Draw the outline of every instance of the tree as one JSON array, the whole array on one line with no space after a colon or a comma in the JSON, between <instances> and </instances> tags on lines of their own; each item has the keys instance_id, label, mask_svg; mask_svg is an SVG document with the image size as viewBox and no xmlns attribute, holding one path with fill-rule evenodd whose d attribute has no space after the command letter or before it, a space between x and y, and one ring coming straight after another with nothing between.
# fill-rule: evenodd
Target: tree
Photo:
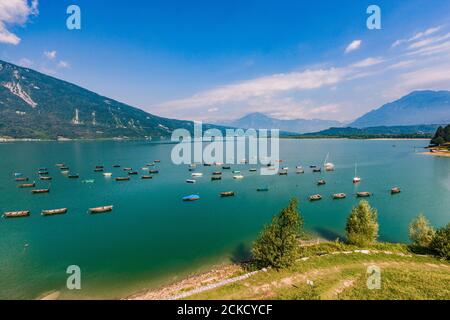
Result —
<instances>
[{"instance_id":1,"label":"tree","mask_svg":"<svg viewBox=\"0 0 450 320\"><path fill-rule=\"evenodd\" d=\"M258 267L273 267L278 269L288 267L295 262L298 245L298 238L303 232L304 223L303 219L298 211L298 200L292 199L287 207L282 209L280 213L272 218L271 224L265 226L259 237L253 245L252 253Z\"/></svg>"},{"instance_id":2,"label":"tree","mask_svg":"<svg viewBox=\"0 0 450 320\"><path fill-rule=\"evenodd\" d=\"M448 260L450 260L450 223L444 227L437 230L430 244L430 247L438 256Z\"/></svg>"},{"instance_id":3,"label":"tree","mask_svg":"<svg viewBox=\"0 0 450 320\"><path fill-rule=\"evenodd\" d=\"M429 246L434 236L435 231L432 227L429 222L423 214L421 214L411 222L409 226L409 237L412 242L414 246L425 248Z\"/></svg>"},{"instance_id":4,"label":"tree","mask_svg":"<svg viewBox=\"0 0 450 320\"><path fill-rule=\"evenodd\" d=\"M367 245L376 242L378 236L378 232L379 228L377 220L377 210L371 207L367 201L363 200L357 206L353 208L351 213L348 218L346 227L347 239L350 244L361 246Z\"/></svg>"}]
</instances>

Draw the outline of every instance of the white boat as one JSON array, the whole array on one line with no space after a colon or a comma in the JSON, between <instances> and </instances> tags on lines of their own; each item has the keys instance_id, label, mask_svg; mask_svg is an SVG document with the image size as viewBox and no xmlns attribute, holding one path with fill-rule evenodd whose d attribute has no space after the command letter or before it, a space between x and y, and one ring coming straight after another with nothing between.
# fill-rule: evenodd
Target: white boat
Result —
<instances>
[{"instance_id":1,"label":"white boat","mask_svg":"<svg viewBox=\"0 0 450 320\"><path fill-rule=\"evenodd\" d=\"M145 171L149 171L150 170L149 167L143 167L142 170Z\"/></svg>"},{"instance_id":2,"label":"white boat","mask_svg":"<svg viewBox=\"0 0 450 320\"><path fill-rule=\"evenodd\" d=\"M331 162L329 162L329 153L328 153L325 160L324 165L325 170L328 171L334 171L335 167L335 165Z\"/></svg>"},{"instance_id":3,"label":"white boat","mask_svg":"<svg viewBox=\"0 0 450 320\"><path fill-rule=\"evenodd\" d=\"M353 179L353 183L356 183L354 184L361 182L361 178L357 176L357 163L355 163L355 175Z\"/></svg>"},{"instance_id":4,"label":"white boat","mask_svg":"<svg viewBox=\"0 0 450 320\"><path fill-rule=\"evenodd\" d=\"M192 175L190 176L195 177L202 177L203 175L203 173L192 173Z\"/></svg>"},{"instance_id":5,"label":"white boat","mask_svg":"<svg viewBox=\"0 0 450 320\"><path fill-rule=\"evenodd\" d=\"M196 180L191 179L189 179L185 181L187 182L185 183L194 184L196 183Z\"/></svg>"},{"instance_id":6,"label":"white boat","mask_svg":"<svg viewBox=\"0 0 450 320\"><path fill-rule=\"evenodd\" d=\"M284 171L288 171L289 169L289 167L283 167L282 170Z\"/></svg>"},{"instance_id":7,"label":"white boat","mask_svg":"<svg viewBox=\"0 0 450 320\"><path fill-rule=\"evenodd\" d=\"M112 177L113 174L111 173L103 173L103 176L106 177Z\"/></svg>"},{"instance_id":8,"label":"white boat","mask_svg":"<svg viewBox=\"0 0 450 320\"><path fill-rule=\"evenodd\" d=\"M233 179L239 180L244 178L244 176L242 175L236 175L232 177L234 178Z\"/></svg>"}]
</instances>

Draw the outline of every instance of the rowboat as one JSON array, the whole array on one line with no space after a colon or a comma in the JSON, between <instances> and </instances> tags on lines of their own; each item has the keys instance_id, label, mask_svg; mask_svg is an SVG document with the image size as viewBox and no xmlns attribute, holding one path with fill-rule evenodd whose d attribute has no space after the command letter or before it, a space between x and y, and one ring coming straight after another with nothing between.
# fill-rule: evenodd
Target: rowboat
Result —
<instances>
[{"instance_id":1,"label":"rowboat","mask_svg":"<svg viewBox=\"0 0 450 320\"><path fill-rule=\"evenodd\" d=\"M128 175L138 175L138 172L134 171L130 171L129 170Z\"/></svg>"},{"instance_id":2,"label":"rowboat","mask_svg":"<svg viewBox=\"0 0 450 320\"><path fill-rule=\"evenodd\" d=\"M35 194L40 194L49 193L50 191L50 189L35 189L37 190L32 190L32 193Z\"/></svg>"},{"instance_id":3,"label":"rowboat","mask_svg":"<svg viewBox=\"0 0 450 320\"><path fill-rule=\"evenodd\" d=\"M231 197L235 196L235 192L234 191L230 191L228 192L224 192L220 193L220 196L223 197Z\"/></svg>"},{"instance_id":4,"label":"rowboat","mask_svg":"<svg viewBox=\"0 0 450 320\"><path fill-rule=\"evenodd\" d=\"M317 184L317 185L321 186L319 185L325 185L326 183L326 181L322 179L318 181Z\"/></svg>"},{"instance_id":5,"label":"rowboat","mask_svg":"<svg viewBox=\"0 0 450 320\"><path fill-rule=\"evenodd\" d=\"M230 170L231 168L231 166L222 166L222 169L225 170Z\"/></svg>"},{"instance_id":6,"label":"rowboat","mask_svg":"<svg viewBox=\"0 0 450 320\"><path fill-rule=\"evenodd\" d=\"M111 173L103 173L103 176L106 177L112 177L113 174Z\"/></svg>"},{"instance_id":7,"label":"rowboat","mask_svg":"<svg viewBox=\"0 0 450 320\"><path fill-rule=\"evenodd\" d=\"M38 175L47 175L50 173L47 171L38 171Z\"/></svg>"},{"instance_id":8,"label":"rowboat","mask_svg":"<svg viewBox=\"0 0 450 320\"><path fill-rule=\"evenodd\" d=\"M122 166L120 165L113 165L113 168L120 168Z\"/></svg>"},{"instance_id":9,"label":"rowboat","mask_svg":"<svg viewBox=\"0 0 450 320\"><path fill-rule=\"evenodd\" d=\"M313 195L309 197L309 200L312 201L317 201L322 200L322 196L319 194L315 194L317 195Z\"/></svg>"},{"instance_id":10,"label":"rowboat","mask_svg":"<svg viewBox=\"0 0 450 320\"><path fill-rule=\"evenodd\" d=\"M369 192L357 192L357 197L370 197L372 194Z\"/></svg>"},{"instance_id":11,"label":"rowboat","mask_svg":"<svg viewBox=\"0 0 450 320\"><path fill-rule=\"evenodd\" d=\"M232 177L234 178L233 179L239 180L244 179L244 176L242 175L236 175Z\"/></svg>"},{"instance_id":12,"label":"rowboat","mask_svg":"<svg viewBox=\"0 0 450 320\"><path fill-rule=\"evenodd\" d=\"M89 211L91 214L95 214L102 213L111 212L113 210L113 206L112 205L110 206L106 206L94 208L90 208Z\"/></svg>"},{"instance_id":13,"label":"rowboat","mask_svg":"<svg viewBox=\"0 0 450 320\"><path fill-rule=\"evenodd\" d=\"M391 194L396 194L401 193L401 189L399 187L395 187L391 189Z\"/></svg>"},{"instance_id":14,"label":"rowboat","mask_svg":"<svg viewBox=\"0 0 450 320\"><path fill-rule=\"evenodd\" d=\"M130 167L126 167L128 168L124 168L123 171L132 171L134 170Z\"/></svg>"},{"instance_id":15,"label":"rowboat","mask_svg":"<svg viewBox=\"0 0 450 320\"><path fill-rule=\"evenodd\" d=\"M5 212L3 215L4 218L15 218L26 217L30 216L30 211L18 211L14 212Z\"/></svg>"},{"instance_id":16,"label":"rowboat","mask_svg":"<svg viewBox=\"0 0 450 320\"><path fill-rule=\"evenodd\" d=\"M149 175L145 175L141 176L141 179L144 180L148 180L153 179L153 176Z\"/></svg>"},{"instance_id":17,"label":"rowboat","mask_svg":"<svg viewBox=\"0 0 450 320\"><path fill-rule=\"evenodd\" d=\"M62 208L62 209L44 210L41 213L42 216L49 216L63 214L67 213L68 209L66 208Z\"/></svg>"},{"instance_id":18,"label":"rowboat","mask_svg":"<svg viewBox=\"0 0 450 320\"><path fill-rule=\"evenodd\" d=\"M196 180L190 179L186 180L186 183L191 184L195 184L196 182Z\"/></svg>"},{"instance_id":19,"label":"rowboat","mask_svg":"<svg viewBox=\"0 0 450 320\"><path fill-rule=\"evenodd\" d=\"M267 187L260 187L262 188L257 188L257 192L268 192L269 190L269 188Z\"/></svg>"},{"instance_id":20,"label":"rowboat","mask_svg":"<svg viewBox=\"0 0 450 320\"><path fill-rule=\"evenodd\" d=\"M192 173L192 175L190 176L195 177L202 177L203 175L203 173Z\"/></svg>"},{"instance_id":21,"label":"rowboat","mask_svg":"<svg viewBox=\"0 0 450 320\"><path fill-rule=\"evenodd\" d=\"M200 200L200 196L198 195L190 195L185 197L184 197L181 199L185 202L191 202L195 201Z\"/></svg>"},{"instance_id":22,"label":"rowboat","mask_svg":"<svg viewBox=\"0 0 450 320\"><path fill-rule=\"evenodd\" d=\"M217 172L213 172L213 175L222 175L222 172L216 171Z\"/></svg>"},{"instance_id":23,"label":"rowboat","mask_svg":"<svg viewBox=\"0 0 450 320\"><path fill-rule=\"evenodd\" d=\"M342 199L346 198L346 194L344 193L338 193L333 195L333 199Z\"/></svg>"},{"instance_id":24,"label":"rowboat","mask_svg":"<svg viewBox=\"0 0 450 320\"><path fill-rule=\"evenodd\" d=\"M129 181L130 179L130 177L118 177L114 180L119 181Z\"/></svg>"},{"instance_id":25,"label":"rowboat","mask_svg":"<svg viewBox=\"0 0 450 320\"><path fill-rule=\"evenodd\" d=\"M217 181L222 180L222 177L220 176L212 176L211 179L211 181Z\"/></svg>"},{"instance_id":26,"label":"rowboat","mask_svg":"<svg viewBox=\"0 0 450 320\"><path fill-rule=\"evenodd\" d=\"M30 188L35 187L35 182L27 184L22 184L17 187L21 188Z\"/></svg>"},{"instance_id":27,"label":"rowboat","mask_svg":"<svg viewBox=\"0 0 450 320\"><path fill-rule=\"evenodd\" d=\"M29 181L29 178L16 178L15 181L18 182L24 182Z\"/></svg>"},{"instance_id":28,"label":"rowboat","mask_svg":"<svg viewBox=\"0 0 450 320\"><path fill-rule=\"evenodd\" d=\"M68 178L71 179L78 179L79 177L79 175L77 174L71 174L73 175L69 175Z\"/></svg>"},{"instance_id":29,"label":"rowboat","mask_svg":"<svg viewBox=\"0 0 450 320\"><path fill-rule=\"evenodd\" d=\"M150 170L149 173L152 174L158 174L159 172L159 170Z\"/></svg>"},{"instance_id":30,"label":"rowboat","mask_svg":"<svg viewBox=\"0 0 450 320\"><path fill-rule=\"evenodd\" d=\"M52 177L48 176L42 176L41 175L40 180L44 181L48 181L52 180Z\"/></svg>"}]
</instances>

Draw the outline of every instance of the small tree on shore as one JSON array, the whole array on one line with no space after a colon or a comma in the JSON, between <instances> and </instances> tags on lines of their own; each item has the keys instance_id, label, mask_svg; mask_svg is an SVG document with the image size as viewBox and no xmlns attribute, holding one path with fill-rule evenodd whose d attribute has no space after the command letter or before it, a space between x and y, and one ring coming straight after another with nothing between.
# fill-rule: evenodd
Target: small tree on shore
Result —
<instances>
[{"instance_id":1,"label":"small tree on shore","mask_svg":"<svg viewBox=\"0 0 450 320\"><path fill-rule=\"evenodd\" d=\"M353 208L351 213L347 221L346 229L347 237L347 241L351 244L362 246L374 243L378 237L378 232L379 228L377 220L377 210L371 207L367 201L363 200L357 206Z\"/></svg>"},{"instance_id":2,"label":"small tree on shore","mask_svg":"<svg viewBox=\"0 0 450 320\"><path fill-rule=\"evenodd\" d=\"M292 199L287 207L278 214L273 217L271 224L265 226L263 231L253 245L252 253L258 267L273 267L278 269L288 267L294 263L298 247L298 238L303 232L304 221L298 211L298 200Z\"/></svg>"},{"instance_id":3,"label":"small tree on shore","mask_svg":"<svg viewBox=\"0 0 450 320\"><path fill-rule=\"evenodd\" d=\"M444 227L437 230L430 244L430 248L440 257L445 259L450 260L450 223Z\"/></svg>"},{"instance_id":4,"label":"small tree on shore","mask_svg":"<svg viewBox=\"0 0 450 320\"><path fill-rule=\"evenodd\" d=\"M435 230L432 227L429 222L423 214L421 214L411 222L409 226L409 237L415 247L427 248L430 244L435 234Z\"/></svg>"}]
</instances>

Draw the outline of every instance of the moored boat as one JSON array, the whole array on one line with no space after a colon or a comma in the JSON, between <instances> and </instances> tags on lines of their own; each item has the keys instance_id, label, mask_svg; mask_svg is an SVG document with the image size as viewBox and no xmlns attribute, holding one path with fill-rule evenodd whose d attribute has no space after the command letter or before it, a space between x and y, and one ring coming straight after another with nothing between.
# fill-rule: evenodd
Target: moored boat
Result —
<instances>
[{"instance_id":1,"label":"moored boat","mask_svg":"<svg viewBox=\"0 0 450 320\"><path fill-rule=\"evenodd\" d=\"M196 182L196 180L192 179L188 179L187 178L186 183L191 184L195 184Z\"/></svg>"},{"instance_id":2,"label":"moored boat","mask_svg":"<svg viewBox=\"0 0 450 320\"><path fill-rule=\"evenodd\" d=\"M222 169L225 170L230 170L231 168L231 166L225 165L227 166L222 166Z\"/></svg>"},{"instance_id":3,"label":"moored boat","mask_svg":"<svg viewBox=\"0 0 450 320\"><path fill-rule=\"evenodd\" d=\"M282 170L277 173L281 176L284 176L288 175L288 171L284 170Z\"/></svg>"},{"instance_id":4,"label":"moored boat","mask_svg":"<svg viewBox=\"0 0 450 320\"><path fill-rule=\"evenodd\" d=\"M23 177L19 178L16 178L15 181L18 182L25 182L29 181L29 178Z\"/></svg>"},{"instance_id":5,"label":"moored boat","mask_svg":"<svg viewBox=\"0 0 450 320\"><path fill-rule=\"evenodd\" d=\"M159 170L150 170L149 173L152 174L158 174L159 172Z\"/></svg>"},{"instance_id":6,"label":"moored boat","mask_svg":"<svg viewBox=\"0 0 450 320\"><path fill-rule=\"evenodd\" d=\"M391 194L396 194L401 193L401 189L398 187L393 187L391 190Z\"/></svg>"},{"instance_id":7,"label":"moored boat","mask_svg":"<svg viewBox=\"0 0 450 320\"><path fill-rule=\"evenodd\" d=\"M195 201L200 200L200 196L198 195L188 195L190 196L186 196L181 199L185 202L191 202Z\"/></svg>"},{"instance_id":8,"label":"moored boat","mask_svg":"<svg viewBox=\"0 0 450 320\"><path fill-rule=\"evenodd\" d=\"M312 170L313 173L320 173L322 171L320 167L314 167Z\"/></svg>"},{"instance_id":9,"label":"moored boat","mask_svg":"<svg viewBox=\"0 0 450 320\"><path fill-rule=\"evenodd\" d=\"M370 197L372 194L369 192L357 192L357 197Z\"/></svg>"},{"instance_id":10,"label":"moored boat","mask_svg":"<svg viewBox=\"0 0 450 320\"><path fill-rule=\"evenodd\" d=\"M318 181L317 184L317 185L321 186L322 185L326 185L326 181L322 179Z\"/></svg>"},{"instance_id":11,"label":"moored boat","mask_svg":"<svg viewBox=\"0 0 450 320\"><path fill-rule=\"evenodd\" d=\"M222 175L222 172L218 171L214 172L213 171L212 175L216 175L217 176Z\"/></svg>"},{"instance_id":12,"label":"moored boat","mask_svg":"<svg viewBox=\"0 0 450 320\"><path fill-rule=\"evenodd\" d=\"M113 165L113 168L120 168L122 166L120 165Z\"/></svg>"},{"instance_id":13,"label":"moored boat","mask_svg":"<svg viewBox=\"0 0 450 320\"><path fill-rule=\"evenodd\" d=\"M216 176L213 176L211 177L211 181L217 181L222 180L222 177L220 176L214 175Z\"/></svg>"},{"instance_id":14,"label":"moored boat","mask_svg":"<svg viewBox=\"0 0 450 320\"><path fill-rule=\"evenodd\" d=\"M52 180L52 177L48 176L40 176L40 178L39 176L40 180L44 181L48 181Z\"/></svg>"},{"instance_id":15,"label":"moored boat","mask_svg":"<svg viewBox=\"0 0 450 320\"><path fill-rule=\"evenodd\" d=\"M26 217L30 216L30 211L17 211L13 212L5 212L3 215L4 218L15 218Z\"/></svg>"},{"instance_id":16,"label":"moored boat","mask_svg":"<svg viewBox=\"0 0 450 320\"><path fill-rule=\"evenodd\" d=\"M249 171L252 172L257 172L257 168L250 168Z\"/></svg>"},{"instance_id":17,"label":"moored boat","mask_svg":"<svg viewBox=\"0 0 450 320\"><path fill-rule=\"evenodd\" d=\"M38 175L49 175L49 172L47 171L38 171Z\"/></svg>"},{"instance_id":18,"label":"moored boat","mask_svg":"<svg viewBox=\"0 0 450 320\"><path fill-rule=\"evenodd\" d=\"M39 194L50 193L50 189L37 189L30 191L34 194Z\"/></svg>"},{"instance_id":19,"label":"moored boat","mask_svg":"<svg viewBox=\"0 0 450 320\"><path fill-rule=\"evenodd\" d=\"M87 180L83 180L82 183L87 184L91 184L95 183L95 180L93 179L89 179Z\"/></svg>"},{"instance_id":20,"label":"moored boat","mask_svg":"<svg viewBox=\"0 0 450 320\"><path fill-rule=\"evenodd\" d=\"M305 172L303 168L297 168L296 171L297 174L304 174Z\"/></svg>"},{"instance_id":21,"label":"moored boat","mask_svg":"<svg viewBox=\"0 0 450 320\"><path fill-rule=\"evenodd\" d=\"M239 170L235 170L231 172L234 174L239 174L242 172Z\"/></svg>"},{"instance_id":22,"label":"moored boat","mask_svg":"<svg viewBox=\"0 0 450 320\"><path fill-rule=\"evenodd\" d=\"M233 191L230 191L226 192L221 192L220 195L222 197L231 197L235 196L235 192Z\"/></svg>"},{"instance_id":23,"label":"moored boat","mask_svg":"<svg viewBox=\"0 0 450 320\"><path fill-rule=\"evenodd\" d=\"M22 188L31 188L36 187L34 186L36 185L34 181L33 183L21 184L17 187Z\"/></svg>"},{"instance_id":24,"label":"moored boat","mask_svg":"<svg viewBox=\"0 0 450 320\"><path fill-rule=\"evenodd\" d=\"M138 175L138 172L134 171L130 171L129 170L128 175Z\"/></svg>"},{"instance_id":25,"label":"moored boat","mask_svg":"<svg viewBox=\"0 0 450 320\"><path fill-rule=\"evenodd\" d=\"M261 188L257 188L257 192L268 192L269 191L269 187L259 187Z\"/></svg>"},{"instance_id":26,"label":"moored boat","mask_svg":"<svg viewBox=\"0 0 450 320\"><path fill-rule=\"evenodd\" d=\"M67 208L60 208L62 209L45 210L44 209L41 213L42 216L50 216L55 215L66 214L68 210Z\"/></svg>"},{"instance_id":27,"label":"moored boat","mask_svg":"<svg viewBox=\"0 0 450 320\"><path fill-rule=\"evenodd\" d=\"M122 170L124 171L133 171L133 168L129 167L127 167Z\"/></svg>"},{"instance_id":28,"label":"moored boat","mask_svg":"<svg viewBox=\"0 0 450 320\"><path fill-rule=\"evenodd\" d=\"M355 163L355 174L353 179L353 183L356 184L361 182L361 178L358 176L357 175L357 163Z\"/></svg>"},{"instance_id":29,"label":"moored boat","mask_svg":"<svg viewBox=\"0 0 450 320\"><path fill-rule=\"evenodd\" d=\"M69 177L67 178L72 179L78 179L79 178L79 174L71 174L67 176Z\"/></svg>"},{"instance_id":30,"label":"moored boat","mask_svg":"<svg viewBox=\"0 0 450 320\"><path fill-rule=\"evenodd\" d=\"M322 200L322 196L319 194L315 194L317 195L313 195L309 197L309 200L312 201L317 201Z\"/></svg>"},{"instance_id":31,"label":"moored boat","mask_svg":"<svg viewBox=\"0 0 450 320\"><path fill-rule=\"evenodd\" d=\"M112 177L113 174L111 173L103 173L103 176L106 177Z\"/></svg>"},{"instance_id":32,"label":"moored boat","mask_svg":"<svg viewBox=\"0 0 450 320\"><path fill-rule=\"evenodd\" d=\"M244 179L244 176L242 175L236 175L232 177L234 178L233 179L239 180Z\"/></svg>"},{"instance_id":33,"label":"moored boat","mask_svg":"<svg viewBox=\"0 0 450 320\"><path fill-rule=\"evenodd\" d=\"M130 179L130 177L116 177L115 180L118 181L129 181Z\"/></svg>"},{"instance_id":34,"label":"moored boat","mask_svg":"<svg viewBox=\"0 0 450 320\"><path fill-rule=\"evenodd\" d=\"M94 172L103 172L104 170L104 168L96 168L95 167Z\"/></svg>"},{"instance_id":35,"label":"moored boat","mask_svg":"<svg viewBox=\"0 0 450 320\"><path fill-rule=\"evenodd\" d=\"M154 160L155 163L161 163L161 160Z\"/></svg>"},{"instance_id":36,"label":"moored boat","mask_svg":"<svg viewBox=\"0 0 450 320\"><path fill-rule=\"evenodd\" d=\"M202 177L203 175L203 173L192 173L191 176L194 177Z\"/></svg>"},{"instance_id":37,"label":"moored boat","mask_svg":"<svg viewBox=\"0 0 450 320\"><path fill-rule=\"evenodd\" d=\"M333 199L342 199L346 198L346 194L344 193L335 193L337 194L333 194Z\"/></svg>"},{"instance_id":38,"label":"moored boat","mask_svg":"<svg viewBox=\"0 0 450 320\"><path fill-rule=\"evenodd\" d=\"M153 179L153 176L149 175L145 175L141 176L141 179L144 180L148 180Z\"/></svg>"},{"instance_id":39,"label":"moored boat","mask_svg":"<svg viewBox=\"0 0 450 320\"><path fill-rule=\"evenodd\" d=\"M109 206L105 206L93 208L88 209L91 214L103 213L110 212L113 210L113 206L111 205Z\"/></svg>"}]
</instances>

